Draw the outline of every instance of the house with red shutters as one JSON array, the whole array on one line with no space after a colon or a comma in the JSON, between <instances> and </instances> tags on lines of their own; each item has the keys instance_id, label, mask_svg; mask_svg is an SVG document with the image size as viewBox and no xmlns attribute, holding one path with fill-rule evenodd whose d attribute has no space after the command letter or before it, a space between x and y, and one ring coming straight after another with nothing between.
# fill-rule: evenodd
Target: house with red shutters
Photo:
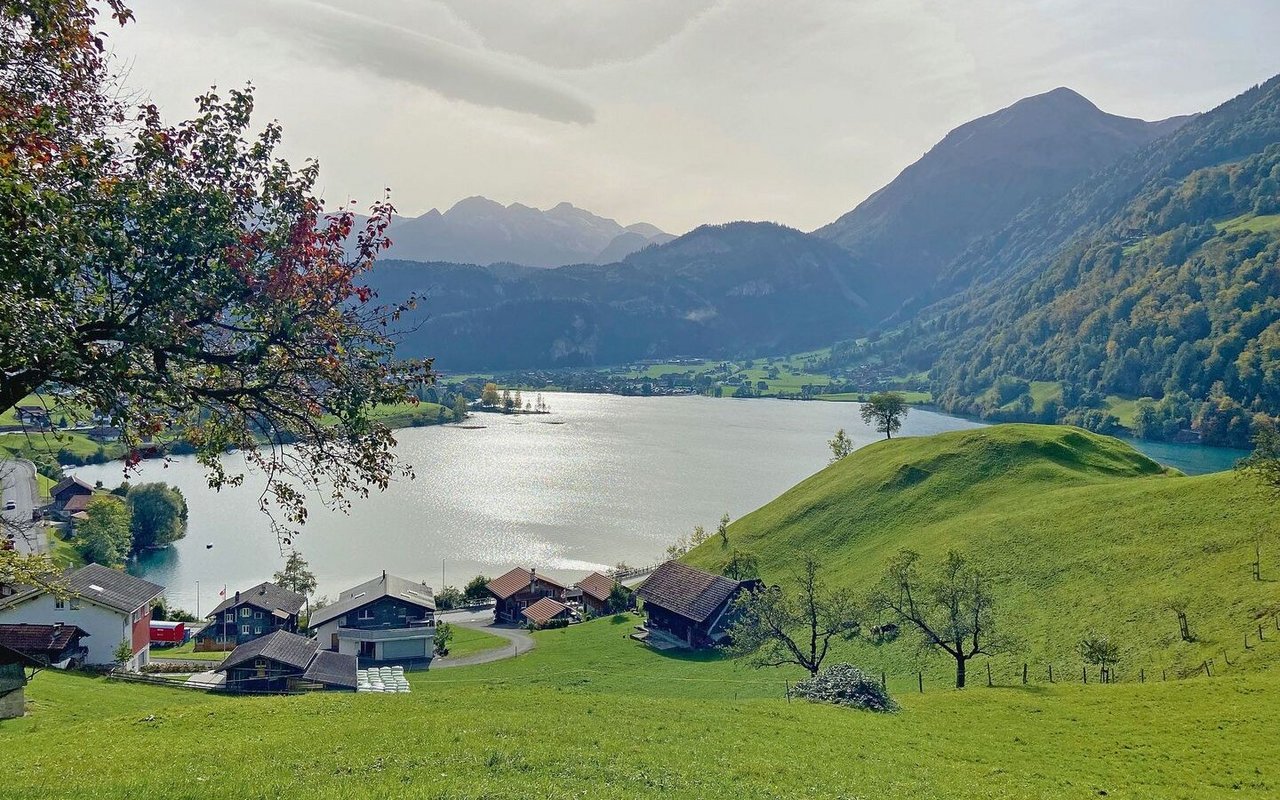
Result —
<instances>
[{"instance_id":1,"label":"house with red shutters","mask_svg":"<svg viewBox=\"0 0 1280 800\"><path fill-rule=\"evenodd\" d=\"M137 671L150 662L150 627L152 605L163 593L164 587L97 563L64 573L63 581L69 591L66 597L56 596L43 587L23 587L13 594L0 599L0 624L22 624L75 626L89 636L83 662L89 665L114 665L121 642L127 642L132 656L121 665L124 669Z\"/></svg>"}]
</instances>

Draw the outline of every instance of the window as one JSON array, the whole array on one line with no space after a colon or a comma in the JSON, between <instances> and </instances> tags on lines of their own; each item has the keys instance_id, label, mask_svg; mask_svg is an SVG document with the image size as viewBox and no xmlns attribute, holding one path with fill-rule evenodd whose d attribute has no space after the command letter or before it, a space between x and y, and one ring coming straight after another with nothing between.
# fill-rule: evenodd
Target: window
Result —
<instances>
[{"instance_id":1,"label":"window","mask_svg":"<svg viewBox=\"0 0 1280 800\"><path fill-rule=\"evenodd\" d=\"M400 607L398 610L398 616L403 618L407 616L407 607Z\"/></svg>"},{"instance_id":2,"label":"window","mask_svg":"<svg viewBox=\"0 0 1280 800\"><path fill-rule=\"evenodd\" d=\"M80 599L74 597L69 600L69 610L80 610Z\"/></svg>"},{"instance_id":3,"label":"window","mask_svg":"<svg viewBox=\"0 0 1280 800\"><path fill-rule=\"evenodd\" d=\"M60 610L65 608L65 603L64 599L60 598L55 598L55 608Z\"/></svg>"},{"instance_id":4,"label":"window","mask_svg":"<svg viewBox=\"0 0 1280 800\"><path fill-rule=\"evenodd\" d=\"M142 618L142 614L140 610L135 610L132 615L131 620L134 624L140 622Z\"/></svg>"},{"instance_id":5,"label":"window","mask_svg":"<svg viewBox=\"0 0 1280 800\"><path fill-rule=\"evenodd\" d=\"M361 620L371 620L375 617L372 609L366 608L361 610L360 611L358 617Z\"/></svg>"},{"instance_id":6,"label":"window","mask_svg":"<svg viewBox=\"0 0 1280 800\"><path fill-rule=\"evenodd\" d=\"M225 621L230 622L234 621L234 612L228 609L224 616Z\"/></svg>"},{"instance_id":7,"label":"window","mask_svg":"<svg viewBox=\"0 0 1280 800\"><path fill-rule=\"evenodd\" d=\"M265 659L255 659L254 666L257 672L257 677L265 677L268 663Z\"/></svg>"},{"instance_id":8,"label":"window","mask_svg":"<svg viewBox=\"0 0 1280 800\"><path fill-rule=\"evenodd\" d=\"M241 633L245 635L251 634L251 626L247 624L241 625Z\"/></svg>"},{"instance_id":9,"label":"window","mask_svg":"<svg viewBox=\"0 0 1280 800\"><path fill-rule=\"evenodd\" d=\"M251 613L251 609L247 607L242 607L240 611L240 615L242 618L246 618L250 617Z\"/></svg>"},{"instance_id":10,"label":"window","mask_svg":"<svg viewBox=\"0 0 1280 800\"><path fill-rule=\"evenodd\" d=\"M254 616L255 619L259 620L263 618L263 613L260 611L255 611Z\"/></svg>"},{"instance_id":11,"label":"window","mask_svg":"<svg viewBox=\"0 0 1280 800\"><path fill-rule=\"evenodd\" d=\"M255 625L255 635L259 635L263 633L263 629L261 625L257 625L256 627Z\"/></svg>"}]
</instances>

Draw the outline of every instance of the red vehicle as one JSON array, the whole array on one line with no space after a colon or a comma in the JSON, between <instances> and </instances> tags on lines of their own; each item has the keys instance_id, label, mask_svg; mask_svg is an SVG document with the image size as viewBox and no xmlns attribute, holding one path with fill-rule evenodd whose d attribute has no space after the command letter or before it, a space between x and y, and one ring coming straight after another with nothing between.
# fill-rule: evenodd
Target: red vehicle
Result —
<instances>
[{"instance_id":1,"label":"red vehicle","mask_svg":"<svg viewBox=\"0 0 1280 800\"><path fill-rule=\"evenodd\" d=\"M154 621L150 622L150 643L154 646L178 646L186 641L186 632L185 623L181 622Z\"/></svg>"}]
</instances>

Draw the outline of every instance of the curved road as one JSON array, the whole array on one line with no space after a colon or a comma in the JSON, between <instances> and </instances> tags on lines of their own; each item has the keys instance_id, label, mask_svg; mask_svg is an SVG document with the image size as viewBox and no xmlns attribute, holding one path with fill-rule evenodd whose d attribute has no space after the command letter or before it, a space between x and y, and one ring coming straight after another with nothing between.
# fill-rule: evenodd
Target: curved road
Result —
<instances>
[{"instance_id":1,"label":"curved road","mask_svg":"<svg viewBox=\"0 0 1280 800\"><path fill-rule=\"evenodd\" d=\"M476 629L507 639L507 646L460 657L439 657L432 660L430 669L436 669L476 665L514 657L531 651L535 646L535 640L522 628L510 625L498 625L493 622L493 612L487 609L479 612L446 612L440 615L444 621L461 626Z\"/></svg>"}]
</instances>

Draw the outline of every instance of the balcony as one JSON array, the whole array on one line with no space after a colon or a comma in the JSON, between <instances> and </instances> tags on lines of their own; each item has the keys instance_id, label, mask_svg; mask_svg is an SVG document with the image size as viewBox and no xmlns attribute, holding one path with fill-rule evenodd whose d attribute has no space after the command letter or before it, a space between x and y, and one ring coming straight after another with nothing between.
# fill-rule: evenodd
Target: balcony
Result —
<instances>
[{"instance_id":1,"label":"balcony","mask_svg":"<svg viewBox=\"0 0 1280 800\"><path fill-rule=\"evenodd\" d=\"M417 620L410 620L407 625L394 626L386 625L368 628L338 627L336 634L339 640L351 640L368 642L423 638L434 638L435 626L433 621Z\"/></svg>"}]
</instances>

